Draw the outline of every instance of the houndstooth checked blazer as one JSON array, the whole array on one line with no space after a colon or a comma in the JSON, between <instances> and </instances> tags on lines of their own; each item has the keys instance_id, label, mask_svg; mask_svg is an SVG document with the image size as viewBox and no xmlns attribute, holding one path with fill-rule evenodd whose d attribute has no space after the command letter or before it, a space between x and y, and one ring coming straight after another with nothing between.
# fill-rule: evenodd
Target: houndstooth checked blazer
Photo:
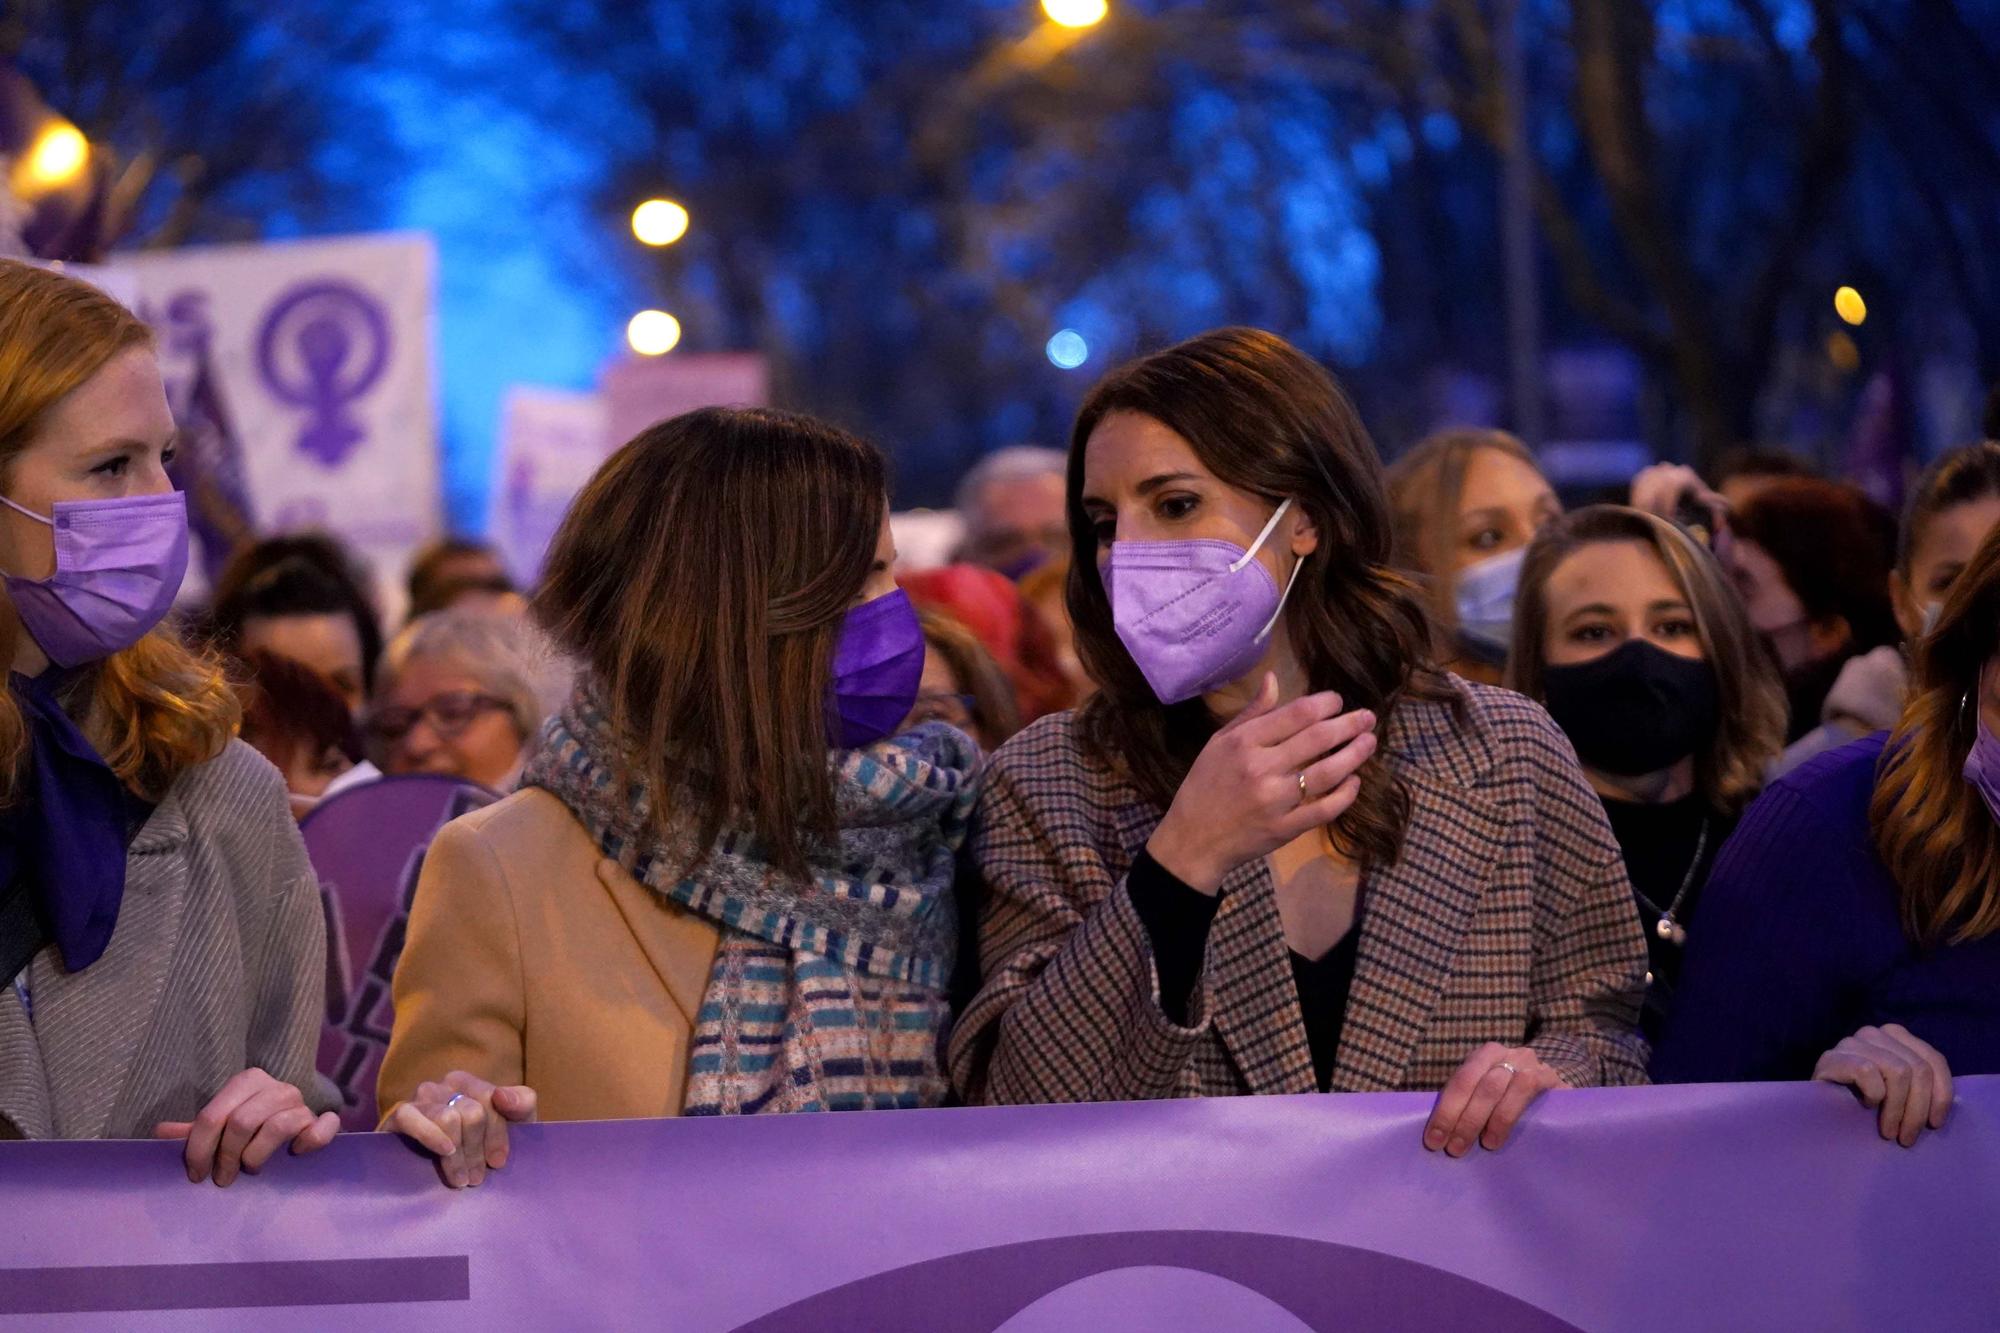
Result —
<instances>
[{"instance_id":1,"label":"houndstooth checked blazer","mask_svg":"<svg viewBox=\"0 0 2000 1333\"><path fill-rule=\"evenodd\" d=\"M1516 694L1451 678L1465 706L1411 701L1397 708L1385 747L1412 794L1410 822L1400 863L1368 874L1354 975L1331 1090L1435 1090L1484 1041L1529 1046L1573 1086L1643 1083L1647 1049L1637 1031L1647 952L1618 846L1566 738L1538 705ZM1313 1092L1316 1084L1270 874L1260 861L1228 877L1185 1029L1162 1013L1148 935L1127 894L1125 872L1163 815L1125 778L1085 754L1069 713L1030 726L992 759L971 843L988 891L978 930L983 984L950 1038L954 1084L969 1103L1018 1103Z\"/></svg>"}]
</instances>

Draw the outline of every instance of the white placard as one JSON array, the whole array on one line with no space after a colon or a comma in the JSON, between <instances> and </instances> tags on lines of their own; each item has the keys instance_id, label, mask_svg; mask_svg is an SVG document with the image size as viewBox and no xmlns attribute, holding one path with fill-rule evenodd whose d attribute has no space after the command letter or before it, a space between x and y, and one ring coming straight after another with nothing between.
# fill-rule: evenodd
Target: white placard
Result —
<instances>
[{"instance_id":1,"label":"white placard","mask_svg":"<svg viewBox=\"0 0 2000 1333\"><path fill-rule=\"evenodd\" d=\"M676 353L653 358L626 356L608 363L601 373L599 387L608 408L607 430L615 448L652 424L698 408L713 406L762 406L768 404L769 376L766 360L760 353Z\"/></svg>"},{"instance_id":2,"label":"white placard","mask_svg":"<svg viewBox=\"0 0 2000 1333\"><path fill-rule=\"evenodd\" d=\"M440 524L435 361L435 249L428 235L388 234L309 241L194 248L117 257L116 264L137 276L141 313L157 331L171 400L183 421L197 398L221 412L234 445L208 461L228 477L229 499L247 506L250 525L259 534L321 528L344 539L368 562L390 601L414 548L437 534Z\"/></svg>"},{"instance_id":3,"label":"white placard","mask_svg":"<svg viewBox=\"0 0 2000 1333\"><path fill-rule=\"evenodd\" d=\"M500 448L487 533L500 548L513 577L525 587L538 580L545 551L572 499L611 452L606 405L600 395L520 385L509 390L503 404Z\"/></svg>"}]
</instances>

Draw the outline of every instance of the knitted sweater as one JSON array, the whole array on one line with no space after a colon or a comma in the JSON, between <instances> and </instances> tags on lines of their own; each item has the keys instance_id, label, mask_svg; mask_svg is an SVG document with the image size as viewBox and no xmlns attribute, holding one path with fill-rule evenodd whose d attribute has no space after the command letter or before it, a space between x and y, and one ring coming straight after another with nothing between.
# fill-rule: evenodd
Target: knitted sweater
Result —
<instances>
[{"instance_id":1,"label":"knitted sweater","mask_svg":"<svg viewBox=\"0 0 2000 1333\"><path fill-rule=\"evenodd\" d=\"M1940 1050L1957 1075L2000 1073L2000 935L1927 951L1910 944L1899 923L1896 885L1874 849L1867 811L1887 736L1879 734L1827 753L1766 789L1727 844L1705 890L1699 932L1692 932L1675 1008L1653 1058L1651 1074L1658 1083L1808 1079L1820 1055L1864 1025L1901 1024Z\"/></svg>"}]
</instances>

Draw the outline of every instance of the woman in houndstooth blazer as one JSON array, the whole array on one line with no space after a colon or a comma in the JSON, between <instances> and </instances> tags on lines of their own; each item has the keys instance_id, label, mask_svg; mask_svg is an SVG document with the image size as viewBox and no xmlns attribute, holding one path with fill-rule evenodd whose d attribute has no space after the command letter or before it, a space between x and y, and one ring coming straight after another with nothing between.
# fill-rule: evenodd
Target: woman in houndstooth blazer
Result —
<instances>
[{"instance_id":1,"label":"woman in houndstooth blazer","mask_svg":"<svg viewBox=\"0 0 2000 1333\"><path fill-rule=\"evenodd\" d=\"M1119 369L1093 391L1074 428L1067 485L1074 559L1067 593L1081 653L1101 691L1078 711L1045 718L992 759L972 843L985 897L978 927L982 984L951 1036L952 1076L967 1101L996 1103L1399 1089L1439 1090L1424 1144L1457 1155L1500 1147L1527 1105L1549 1088L1642 1083L1647 1052L1636 1031L1646 957L1618 847L1567 741L1537 704L1436 670L1418 590L1393 573L1380 461L1350 404L1326 371L1274 335L1234 328L1202 336Z\"/></svg>"}]
</instances>

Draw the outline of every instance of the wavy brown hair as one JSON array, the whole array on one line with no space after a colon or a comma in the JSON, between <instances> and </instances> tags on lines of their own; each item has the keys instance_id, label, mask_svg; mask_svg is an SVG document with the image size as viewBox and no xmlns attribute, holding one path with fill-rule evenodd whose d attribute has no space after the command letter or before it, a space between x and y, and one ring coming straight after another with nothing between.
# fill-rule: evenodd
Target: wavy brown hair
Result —
<instances>
[{"instance_id":1,"label":"wavy brown hair","mask_svg":"<svg viewBox=\"0 0 2000 1333\"><path fill-rule=\"evenodd\" d=\"M165 631L155 631L136 644L77 675L64 691L63 701L105 761L129 788L148 800L159 801L183 771L220 753L238 729L241 708L216 658L190 650ZM33 445L48 413L121 352L153 345L150 332L128 309L82 281L13 261L0 260L0 490L10 483L13 463ZM16 798L27 737L25 723L10 692L0 690L0 805ZM11 610L0 623L0 649L11 662L22 628Z\"/></svg>"},{"instance_id":2,"label":"wavy brown hair","mask_svg":"<svg viewBox=\"0 0 2000 1333\"><path fill-rule=\"evenodd\" d=\"M1395 566L1416 578L1443 645L1453 645L1458 628L1452 556L1459 539L1459 511L1466 473L1474 456L1484 451L1500 452L1541 471L1538 463L1523 441L1505 431L1485 428L1456 428L1431 434L1413 446L1386 470L1386 486L1395 534ZM1448 655L1453 649L1446 647L1439 650Z\"/></svg>"},{"instance_id":3,"label":"wavy brown hair","mask_svg":"<svg viewBox=\"0 0 2000 1333\"><path fill-rule=\"evenodd\" d=\"M1763 789L1765 768L1782 752L1788 709L1781 679L1759 644L1727 575L1708 550L1681 528L1656 516L1622 506L1602 505L1577 510L1553 521L1529 547L1523 563L1506 684L1537 702L1545 701L1549 615L1546 587L1559 566L1577 551L1594 544L1632 542L1647 547L1662 561L1689 604L1706 661L1713 667L1717 683L1718 729L1705 750L1695 757L1696 789L1714 810L1728 816L1739 812Z\"/></svg>"},{"instance_id":4,"label":"wavy brown hair","mask_svg":"<svg viewBox=\"0 0 2000 1333\"><path fill-rule=\"evenodd\" d=\"M1085 448L1098 423L1117 411L1155 418L1187 440L1204 466L1225 484L1278 504L1290 497L1318 528L1319 546L1308 556L1283 615L1288 635L1311 691L1338 690L1347 708L1374 710L1386 735L1398 703L1411 696L1454 701L1458 696L1431 664L1429 622L1414 586L1391 567L1392 532L1379 455L1351 403L1330 373L1273 333L1225 327L1140 359L1110 374L1088 395L1072 431L1066 488L1072 555L1067 598L1082 662L1101 688L1078 711L1084 741L1097 758L1122 770L1156 805L1167 806L1217 724L1200 699L1161 706L1117 635L1101 578L1097 535L1082 503ZM1397 861L1408 819L1409 797L1388 756L1379 754L1362 767L1360 796L1328 831L1338 851L1366 866Z\"/></svg>"},{"instance_id":5,"label":"wavy brown hair","mask_svg":"<svg viewBox=\"0 0 2000 1333\"><path fill-rule=\"evenodd\" d=\"M1910 695L1899 723L1884 752L1869 810L1875 846L1898 888L1901 923L1908 938L1925 948L1965 942L2000 932L2000 829L1979 792L1963 776L1964 763L1980 729L1979 710L1984 672L2000 652L2000 529L1994 530L1950 589L1933 632L1916 642Z\"/></svg>"},{"instance_id":6,"label":"wavy brown hair","mask_svg":"<svg viewBox=\"0 0 2000 1333\"><path fill-rule=\"evenodd\" d=\"M588 669L624 751L625 775L646 785L657 832L684 823L698 832L690 872L727 825L746 820L779 868L803 877L809 840L832 837L836 825L825 716L833 654L844 614L870 575L886 504L885 466L877 449L849 433L807 417L773 410L705 408L653 425L605 462L575 500L553 540L535 610L552 637Z\"/></svg>"}]
</instances>

